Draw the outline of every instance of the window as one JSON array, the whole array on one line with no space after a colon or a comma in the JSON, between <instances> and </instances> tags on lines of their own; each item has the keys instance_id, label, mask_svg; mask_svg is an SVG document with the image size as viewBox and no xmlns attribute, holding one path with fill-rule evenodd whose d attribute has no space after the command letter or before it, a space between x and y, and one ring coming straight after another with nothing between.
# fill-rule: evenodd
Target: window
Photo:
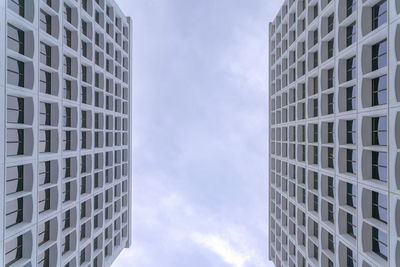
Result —
<instances>
[{"instance_id":1,"label":"window","mask_svg":"<svg viewBox=\"0 0 400 267\"><path fill-rule=\"evenodd\" d=\"M83 177L81 180L81 194L83 194L87 193L86 184L87 177Z\"/></svg>"},{"instance_id":2,"label":"window","mask_svg":"<svg viewBox=\"0 0 400 267\"><path fill-rule=\"evenodd\" d=\"M7 129L7 151L8 151L7 155L11 156L12 155L23 155L24 153L24 129Z\"/></svg>"},{"instance_id":3,"label":"window","mask_svg":"<svg viewBox=\"0 0 400 267\"><path fill-rule=\"evenodd\" d=\"M346 45L347 47L355 43L356 39L356 31L355 22L346 27Z\"/></svg>"},{"instance_id":4,"label":"window","mask_svg":"<svg viewBox=\"0 0 400 267\"><path fill-rule=\"evenodd\" d=\"M334 168L334 151L332 150L335 150L331 147L329 147L328 146L327 151L328 167L330 168Z\"/></svg>"},{"instance_id":5,"label":"window","mask_svg":"<svg viewBox=\"0 0 400 267\"><path fill-rule=\"evenodd\" d=\"M7 39L7 47L23 55L25 50L24 49L25 47L24 42L25 38L24 31L19 29L14 26L10 24L8 24Z\"/></svg>"},{"instance_id":6,"label":"window","mask_svg":"<svg viewBox=\"0 0 400 267\"><path fill-rule=\"evenodd\" d=\"M40 70L40 89L42 93L51 94L51 73L48 72L43 70Z\"/></svg>"},{"instance_id":7,"label":"window","mask_svg":"<svg viewBox=\"0 0 400 267\"><path fill-rule=\"evenodd\" d=\"M51 104L42 102L40 102L40 125L47 125L47 126L51 125Z\"/></svg>"},{"instance_id":8,"label":"window","mask_svg":"<svg viewBox=\"0 0 400 267\"><path fill-rule=\"evenodd\" d=\"M71 182L68 182L64 184L63 189L63 202L66 202L71 200Z\"/></svg>"},{"instance_id":9,"label":"window","mask_svg":"<svg viewBox=\"0 0 400 267\"><path fill-rule=\"evenodd\" d=\"M69 107L65 107L64 112L64 126L67 127L71 127L71 108Z\"/></svg>"},{"instance_id":10,"label":"window","mask_svg":"<svg viewBox=\"0 0 400 267\"><path fill-rule=\"evenodd\" d=\"M72 82L69 80L64 79L64 98L71 100L72 100Z\"/></svg>"},{"instance_id":11,"label":"window","mask_svg":"<svg viewBox=\"0 0 400 267\"><path fill-rule=\"evenodd\" d=\"M387 210L387 206L388 202L387 195L381 194L377 192L373 191L371 191L372 195L372 217L385 223L387 223L388 215Z\"/></svg>"},{"instance_id":12,"label":"window","mask_svg":"<svg viewBox=\"0 0 400 267\"><path fill-rule=\"evenodd\" d=\"M312 141L314 142L318 142L318 124L314 124L312 125L313 129L313 136Z\"/></svg>"},{"instance_id":13,"label":"window","mask_svg":"<svg viewBox=\"0 0 400 267\"><path fill-rule=\"evenodd\" d=\"M350 183L346 183L346 203L348 206L356 208L357 202L356 189L354 185Z\"/></svg>"},{"instance_id":14,"label":"window","mask_svg":"<svg viewBox=\"0 0 400 267\"><path fill-rule=\"evenodd\" d=\"M7 122L15 123L19 123L23 124L24 122L24 105L25 99L21 97L16 97L7 95Z\"/></svg>"},{"instance_id":15,"label":"window","mask_svg":"<svg viewBox=\"0 0 400 267\"><path fill-rule=\"evenodd\" d=\"M313 66L314 68L318 66L318 52L314 52L313 55Z\"/></svg>"},{"instance_id":16,"label":"window","mask_svg":"<svg viewBox=\"0 0 400 267\"><path fill-rule=\"evenodd\" d=\"M387 77L388 76L384 75L379 77L372 80L372 106L383 105L387 103Z\"/></svg>"},{"instance_id":17,"label":"window","mask_svg":"<svg viewBox=\"0 0 400 267\"><path fill-rule=\"evenodd\" d=\"M51 27L51 16L42 10L40 10L40 28L46 32L47 33L51 35L52 28Z\"/></svg>"},{"instance_id":18,"label":"window","mask_svg":"<svg viewBox=\"0 0 400 267\"><path fill-rule=\"evenodd\" d=\"M328 114L333 114L334 112L334 95L335 94L331 93L327 95L328 97Z\"/></svg>"},{"instance_id":19,"label":"window","mask_svg":"<svg viewBox=\"0 0 400 267\"><path fill-rule=\"evenodd\" d=\"M8 267L12 265L16 262L23 257L23 236L21 235L16 238L9 241L5 244L5 266Z\"/></svg>"},{"instance_id":20,"label":"window","mask_svg":"<svg viewBox=\"0 0 400 267\"><path fill-rule=\"evenodd\" d=\"M351 214L350 213L346 213L346 233L350 235L351 237L356 238L357 228L357 221L355 217Z\"/></svg>"},{"instance_id":21,"label":"window","mask_svg":"<svg viewBox=\"0 0 400 267\"><path fill-rule=\"evenodd\" d=\"M71 150L71 131L64 131L64 139L63 141L65 145L64 150L68 151Z\"/></svg>"},{"instance_id":22,"label":"window","mask_svg":"<svg viewBox=\"0 0 400 267\"><path fill-rule=\"evenodd\" d=\"M380 68L387 66L387 41L386 39L372 46L372 71L374 71Z\"/></svg>"},{"instance_id":23,"label":"window","mask_svg":"<svg viewBox=\"0 0 400 267\"><path fill-rule=\"evenodd\" d=\"M63 255L70 250L70 240L71 234L67 235L66 235L64 239L64 242L63 242L61 250Z\"/></svg>"},{"instance_id":24,"label":"window","mask_svg":"<svg viewBox=\"0 0 400 267\"><path fill-rule=\"evenodd\" d=\"M66 178L71 177L71 158L65 158L65 173L64 177Z\"/></svg>"},{"instance_id":25,"label":"window","mask_svg":"<svg viewBox=\"0 0 400 267\"><path fill-rule=\"evenodd\" d=\"M354 259L353 255L353 251L349 248L347 248L347 253L346 257L347 267L353 267L357 266L356 260Z\"/></svg>"},{"instance_id":26,"label":"window","mask_svg":"<svg viewBox=\"0 0 400 267\"><path fill-rule=\"evenodd\" d=\"M387 1L385 0L383 0L381 1L372 7L372 30L374 30L376 29L383 24L387 22Z\"/></svg>"},{"instance_id":27,"label":"window","mask_svg":"<svg viewBox=\"0 0 400 267\"><path fill-rule=\"evenodd\" d=\"M315 195L313 195L313 210L316 212L318 212L318 197Z\"/></svg>"},{"instance_id":28,"label":"window","mask_svg":"<svg viewBox=\"0 0 400 267\"><path fill-rule=\"evenodd\" d=\"M81 112L81 120L82 120L81 124L82 122L81 127L83 128L87 128L87 119L86 121L87 115L87 111L83 110Z\"/></svg>"},{"instance_id":29,"label":"window","mask_svg":"<svg viewBox=\"0 0 400 267\"><path fill-rule=\"evenodd\" d=\"M48 66L51 66L51 47L42 42L40 42L40 61L43 65L44 64Z\"/></svg>"},{"instance_id":30,"label":"window","mask_svg":"<svg viewBox=\"0 0 400 267\"><path fill-rule=\"evenodd\" d=\"M87 28L88 30L87 22L83 20L81 20L81 27L82 33L86 36L88 36L88 33Z\"/></svg>"},{"instance_id":31,"label":"window","mask_svg":"<svg viewBox=\"0 0 400 267\"><path fill-rule=\"evenodd\" d=\"M71 60L72 62L71 57L65 56L64 56L64 70L66 74L71 75L72 75Z\"/></svg>"},{"instance_id":32,"label":"window","mask_svg":"<svg viewBox=\"0 0 400 267\"><path fill-rule=\"evenodd\" d=\"M328 186L328 190L327 192L328 196L333 198L334 196L334 184L333 177L327 177Z\"/></svg>"},{"instance_id":33,"label":"window","mask_svg":"<svg viewBox=\"0 0 400 267\"><path fill-rule=\"evenodd\" d=\"M355 10L355 0L347 0L346 7L346 13L347 17L351 15Z\"/></svg>"},{"instance_id":34,"label":"window","mask_svg":"<svg viewBox=\"0 0 400 267\"><path fill-rule=\"evenodd\" d=\"M39 192L39 197L38 195L39 201L38 200L39 204L38 211L39 209L39 214L44 212L49 209L50 209L50 189L46 189L44 190Z\"/></svg>"},{"instance_id":35,"label":"window","mask_svg":"<svg viewBox=\"0 0 400 267\"><path fill-rule=\"evenodd\" d=\"M346 123L346 143L349 144L355 144L356 136L356 127L355 120L347 120Z\"/></svg>"},{"instance_id":36,"label":"window","mask_svg":"<svg viewBox=\"0 0 400 267\"><path fill-rule=\"evenodd\" d=\"M332 57L333 57L334 46L334 42L333 39L331 40L329 40L327 44L328 46L328 59Z\"/></svg>"},{"instance_id":37,"label":"window","mask_svg":"<svg viewBox=\"0 0 400 267\"><path fill-rule=\"evenodd\" d=\"M333 235L330 233L328 233L328 248L333 254L334 252L334 244Z\"/></svg>"},{"instance_id":38,"label":"window","mask_svg":"<svg viewBox=\"0 0 400 267\"><path fill-rule=\"evenodd\" d=\"M314 30L316 31L313 31L313 45L316 45L318 42L318 30Z\"/></svg>"},{"instance_id":39,"label":"window","mask_svg":"<svg viewBox=\"0 0 400 267\"><path fill-rule=\"evenodd\" d=\"M88 10L87 0L82 0L82 7L85 11L89 11Z\"/></svg>"},{"instance_id":40,"label":"window","mask_svg":"<svg viewBox=\"0 0 400 267\"><path fill-rule=\"evenodd\" d=\"M378 255L385 260L389 259L388 258L388 249L387 245L388 239L387 234L381 230L377 228L372 226L372 251L376 253Z\"/></svg>"},{"instance_id":41,"label":"window","mask_svg":"<svg viewBox=\"0 0 400 267\"><path fill-rule=\"evenodd\" d=\"M100 34L96 32L95 35L95 44L98 46L100 46Z\"/></svg>"},{"instance_id":42,"label":"window","mask_svg":"<svg viewBox=\"0 0 400 267\"><path fill-rule=\"evenodd\" d=\"M39 185L42 185L50 183L51 167L51 163L50 161L46 161L44 162L40 162L39 167Z\"/></svg>"},{"instance_id":43,"label":"window","mask_svg":"<svg viewBox=\"0 0 400 267\"><path fill-rule=\"evenodd\" d=\"M86 86L82 86L81 89L82 89L81 92L82 103L87 104L88 104L87 97L87 88Z\"/></svg>"},{"instance_id":44,"label":"window","mask_svg":"<svg viewBox=\"0 0 400 267\"><path fill-rule=\"evenodd\" d=\"M86 202L82 202L84 203L81 203L81 211L80 218L84 218L86 215Z\"/></svg>"},{"instance_id":45,"label":"window","mask_svg":"<svg viewBox=\"0 0 400 267\"><path fill-rule=\"evenodd\" d=\"M87 58L88 58L87 47L87 43L83 41L81 43L82 56L86 57Z\"/></svg>"},{"instance_id":46,"label":"window","mask_svg":"<svg viewBox=\"0 0 400 267\"><path fill-rule=\"evenodd\" d=\"M64 42L68 47L72 48L72 42L71 35L71 31L66 28L64 28Z\"/></svg>"},{"instance_id":47,"label":"window","mask_svg":"<svg viewBox=\"0 0 400 267\"><path fill-rule=\"evenodd\" d=\"M42 254L38 256L38 261L37 266L47 267L50 266L49 263L50 256L49 258L50 250L50 248L49 248L45 250Z\"/></svg>"},{"instance_id":48,"label":"window","mask_svg":"<svg viewBox=\"0 0 400 267\"><path fill-rule=\"evenodd\" d=\"M23 62L10 57L8 57L7 64L7 80L8 84L16 85L17 86L24 87L24 77L25 63Z\"/></svg>"},{"instance_id":49,"label":"window","mask_svg":"<svg viewBox=\"0 0 400 267\"><path fill-rule=\"evenodd\" d=\"M372 120L372 145L387 145L387 119L386 115L381 117L375 117L371 118Z\"/></svg>"},{"instance_id":50,"label":"window","mask_svg":"<svg viewBox=\"0 0 400 267\"><path fill-rule=\"evenodd\" d=\"M334 213L333 204L332 204L328 202L328 221L332 222L333 224L334 222Z\"/></svg>"},{"instance_id":51,"label":"window","mask_svg":"<svg viewBox=\"0 0 400 267\"><path fill-rule=\"evenodd\" d=\"M39 151L42 152L51 152L51 130L41 130L39 133Z\"/></svg>"},{"instance_id":52,"label":"window","mask_svg":"<svg viewBox=\"0 0 400 267\"><path fill-rule=\"evenodd\" d=\"M67 21L72 24L72 13L71 10L72 12L71 8L68 5L64 4L64 15Z\"/></svg>"},{"instance_id":53,"label":"window","mask_svg":"<svg viewBox=\"0 0 400 267\"><path fill-rule=\"evenodd\" d=\"M351 149L346 149L346 172L350 173L355 174L356 168L356 154L355 150Z\"/></svg>"},{"instance_id":54,"label":"window","mask_svg":"<svg viewBox=\"0 0 400 267\"><path fill-rule=\"evenodd\" d=\"M327 30L328 33L332 31L333 29L334 22L334 18L333 14L329 16L328 19L328 23L327 27L329 28L327 28L328 32Z\"/></svg>"},{"instance_id":55,"label":"window","mask_svg":"<svg viewBox=\"0 0 400 267\"><path fill-rule=\"evenodd\" d=\"M71 224L70 223L71 212L72 211L68 210L62 214L62 223L63 227L62 230L64 230L70 227Z\"/></svg>"},{"instance_id":56,"label":"window","mask_svg":"<svg viewBox=\"0 0 400 267\"><path fill-rule=\"evenodd\" d=\"M6 195L9 195L13 193L19 192L24 190L24 165L19 165L21 166L9 167L7 168L6 191Z\"/></svg>"},{"instance_id":57,"label":"window","mask_svg":"<svg viewBox=\"0 0 400 267\"><path fill-rule=\"evenodd\" d=\"M355 86L351 86L346 88L346 111L354 110L356 107L356 93Z\"/></svg>"},{"instance_id":58,"label":"window","mask_svg":"<svg viewBox=\"0 0 400 267\"><path fill-rule=\"evenodd\" d=\"M50 229L50 221L46 221L45 223L41 224L38 225L38 242L39 246L43 245L45 243L49 240L50 234L49 235Z\"/></svg>"},{"instance_id":59,"label":"window","mask_svg":"<svg viewBox=\"0 0 400 267\"><path fill-rule=\"evenodd\" d=\"M346 60L346 81L349 81L355 78L356 76L356 60L355 56L352 57Z\"/></svg>"},{"instance_id":60,"label":"window","mask_svg":"<svg viewBox=\"0 0 400 267\"><path fill-rule=\"evenodd\" d=\"M314 98L313 101L313 117L317 117L318 115L318 98Z\"/></svg>"},{"instance_id":61,"label":"window","mask_svg":"<svg viewBox=\"0 0 400 267\"><path fill-rule=\"evenodd\" d=\"M83 82L87 82L87 67L83 65L81 66L82 80Z\"/></svg>"},{"instance_id":62,"label":"window","mask_svg":"<svg viewBox=\"0 0 400 267\"><path fill-rule=\"evenodd\" d=\"M23 199L22 197L17 199L10 201L6 203L6 229L7 229L23 221Z\"/></svg>"},{"instance_id":63,"label":"window","mask_svg":"<svg viewBox=\"0 0 400 267\"><path fill-rule=\"evenodd\" d=\"M382 152L372 151L372 179L374 179L382 181L387 182L387 154L386 152Z\"/></svg>"},{"instance_id":64,"label":"window","mask_svg":"<svg viewBox=\"0 0 400 267\"><path fill-rule=\"evenodd\" d=\"M328 75L328 89L333 87L334 85L334 69L332 68L330 69L329 69L327 73Z\"/></svg>"}]
</instances>

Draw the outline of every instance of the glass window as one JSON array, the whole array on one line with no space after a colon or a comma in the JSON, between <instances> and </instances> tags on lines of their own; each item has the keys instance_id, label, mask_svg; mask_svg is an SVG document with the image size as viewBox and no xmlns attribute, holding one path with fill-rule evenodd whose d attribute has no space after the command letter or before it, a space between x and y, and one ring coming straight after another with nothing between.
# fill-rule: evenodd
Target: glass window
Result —
<instances>
[{"instance_id":1,"label":"glass window","mask_svg":"<svg viewBox=\"0 0 400 267\"><path fill-rule=\"evenodd\" d=\"M356 31L355 22L346 27L346 45L347 47L354 43L355 43L356 39Z\"/></svg>"},{"instance_id":2,"label":"glass window","mask_svg":"<svg viewBox=\"0 0 400 267\"><path fill-rule=\"evenodd\" d=\"M356 188L353 184L349 183L346 183L346 204L349 206L356 208L357 202Z\"/></svg>"},{"instance_id":3,"label":"glass window","mask_svg":"<svg viewBox=\"0 0 400 267\"><path fill-rule=\"evenodd\" d=\"M387 182L387 154L386 152L382 152L372 151L372 179L376 179L382 181Z\"/></svg>"},{"instance_id":4,"label":"glass window","mask_svg":"<svg viewBox=\"0 0 400 267\"><path fill-rule=\"evenodd\" d=\"M356 217L355 217L351 214L350 213L346 213L346 233L350 235L351 237L356 238L357 230L357 222Z\"/></svg>"},{"instance_id":5,"label":"glass window","mask_svg":"<svg viewBox=\"0 0 400 267\"><path fill-rule=\"evenodd\" d=\"M329 177L328 175L327 179L328 185L328 190L327 192L328 196L332 197L333 199L334 195L334 182L333 177Z\"/></svg>"},{"instance_id":6,"label":"glass window","mask_svg":"<svg viewBox=\"0 0 400 267\"><path fill-rule=\"evenodd\" d=\"M372 251L374 252L385 260L389 259L388 258L388 248L387 246L388 238L386 233L375 227L372 227Z\"/></svg>"},{"instance_id":7,"label":"glass window","mask_svg":"<svg viewBox=\"0 0 400 267\"><path fill-rule=\"evenodd\" d=\"M386 115L381 117L375 117L371 118L372 120L372 145L387 145L387 119Z\"/></svg>"},{"instance_id":8,"label":"glass window","mask_svg":"<svg viewBox=\"0 0 400 267\"><path fill-rule=\"evenodd\" d=\"M24 190L24 166L26 165L21 165L19 166L9 167L7 168L6 189L6 194L9 195L13 193L19 192Z\"/></svg>"},{"instance_id":9,"label":"glass window","mask_svg":"<svg viewBox=\"0 0 400 267\"><path fill-rule=\"evenodd\" d=\"M372 71L376 70L383 67L387 66L387 41L386 39L372 46Z\"/></svg>"},{"instance_id":10,"label":"glass window","mask_svg":"<svg viewBox=\"0 0 400 267\"><path fill-rule=\"evenodd\" d=\"M346 143L349 144L355 144L356 138L356 127L355 120L347 120L346 123Z\"/></svg>"},{"instance_id":11,"label":"glass window","mask_svg":"<svg viewBox=\"0 0 400 267\"><path fill-rule=\"evenodd\" d=\"M5 266L8 267L12 265L16 262L23 257L23 236L21 235L16 238L9 241L5 244Z\"/></svg>"},{"instance_id":12,"label":"glass window","mask_svg":"<svg viewBox=\"0 0 400 267\"><path fill-rule=\"evenodd\" d=\"M356 7L355 4L356 1L354 0L347 0L346 5L346 15L349 16L354 12Z\"/></svg>"},{"instance_id":13,"label":"glass window","mask_svg":"<svg viewBox=\"0 0 400 267\"><path fill-rule=\"evenodd\" d=\"M387 195L381 194L377 192L373 191L371 191L372 195L372 217L385 223L387 223L388 216L387 209L388 202Z\"/></svg>"},{"instance_id":14,"label":"glass window","mask_svg":"<svg viewBox=\"0 0 400 267\"><path fill-rule=\"evenodd\" d=\"M7 33L7 47L23 55L24 55L24 47L25 49L24 42L25 38L24 31L19 29L14 26L10 24L8 24Z\"/></svg>"},{"instance_id":15,"label":"glass window","mask_svg":"<svg viewBox=\"0 0 400 267\"><path fill-rule=\"evenodd\" d=\"M328 32L327 30L328 33L332 31L333 29L334 22L334 18L333 14L329 16L328 19L328 30L327 28Z\"/></svg>"},{"instance_id":16,"label":"glass window","mask_svg":"<svg viewBox=\"0 0 400 267\"><path fill-rule=\"evenodd\" d=\"M353 251L349 248L347 248L347 255L346 257L347 267L353 267L357 266L357 263L353 256Z\"/></svg>"},{"instance_id":17,"label":"glass window","mask_svg":"<svg viewBox=\"0 0 400 267\"><path fill-rule=\"evenodd\" d=\"M334 57L333 56L334 47L334 43L333 39L329 41L328 42L328 58Z\"/></svg>"},{"instance_id":18,"label":"glass window","mask_svg":"<svg viewBox=\"0 0 400 267\"><path fill-rule=\"evenodd\" d=\"M328 167L330 168L334 168L334 149L332 147L328 147L327 150L328 158L327 156L328 160Z\"/></svg>"},{"instance_id":19,"label":"glass window","mask_svg":"<svg viewBox=\"0 0 400 267\"><path fill-rule=\"evenodd\" d=\"M351 149L346 149L346 172L355 174L354 173L356 172L356 154L355 150Z\"/></svg>"},{"instance_id":20,"label":"glass window","mask_svg":"<svg viewBox=\"0 0 400 267\"><path fill-rule=\"evenodd\" d=\"M23 199L22 197L17 199L10 201L6 203L6 229L11 227L23 221Z\"/></svg>"},{"instance_id":21,"label":"glass window","mask_svg":"<svg viewBox=\"0 0 400 267\"><path fill-rule=\"evenodd\" d=\"M372 7L372 30L376 29L383 24L387 22L387 1L385 0L383 0L381 1Z\"/></svg>"},{"instance_id":22,"label":"glass window","mask_svg":"<svg viewBox=\"0 0 400 267\"><path fill-rule=\"evenodd\" d=\"M346 88L346 111L354 110L356 107L356 91L355 86L351 86L351 87Z\"/></svg>"},{"instance_id":23,"label":"glass window","mask_svg":"<svg viewBox=\"0 0 400 267\"><path fill-rule=\"evenodd\" d=\"M7 64L7 83L10 84L22 87L24 87L24 71L25 63L23 62L10 57L8 57Z\"/></svg>"},{"instance_id":24,"label":"glass window","mask_svg":"<svg viewBox=\"0 0 400 267\"><path fill-rule=\"evenodd\" d=\"M387 102L387 77L388 76L384 75L379 77L372 80L372 106L381 105L386 104Z\"/></svg>"},{"instance_id":25,"label":"glass window","mask_svg":"<svg viewBox=\"0 0 400 267\"><path fill-rule=\"evenodd\" d=\"M334 94L332 93L327 95L328 99L328 114L333 114L334 112Z\"/></svg>"},{"instance_id":26,"label":"glass window","mask_svg":"<svg viewBox=\"0 0 400 267\"><path fill-rule=\"evenodd\" d=\"M8 7L12 10L14 11L22 17L25 17L25 0L9 0L8 3Z\"/></svg>"},{"instance_id":27,"label":"glass window","mask_svg":"<svg viewBox=\"0 0 400 267\"><path fill-rule=\"evenodd\" d=\"M352 57L346 60L346 81L349 81L355 78L356 76L356 60L355 56Z\"/></svg>"},{"instance_id":28,"label":"glass window","mask_svg":"<svg viewBox=\"0 0 400 267\"><path fill-rule=\"evenodd\" d=\"M42 10L40 10L40 28L46 32L47 33L51 35L52 31L51 24L51 16Z\"/></svg>"}]
</instances>

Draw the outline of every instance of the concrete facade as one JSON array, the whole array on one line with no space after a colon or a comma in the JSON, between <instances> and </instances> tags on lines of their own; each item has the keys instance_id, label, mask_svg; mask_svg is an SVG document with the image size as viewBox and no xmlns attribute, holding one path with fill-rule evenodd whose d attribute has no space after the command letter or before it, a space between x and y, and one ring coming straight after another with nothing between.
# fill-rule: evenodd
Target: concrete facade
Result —
<instances>
[{"instance_id":1,"label":"concrete facade","mask_svg":"<svg viewBox=\"0 0 400 267\"><path fill-rule=\"evenodd\" d=\"M270 116L269 225L269 258L278 266L360 266L364 267L381 266L400 266L400 0L286 0L273 22L269 26L269 112Z\"/></svg>"},{"instance_id":2,"label":"concrete facade","mask_svg":"<svg viewBox=\"0 0 400 267\"><path fill-rule=\"evenodd\" d=\"M4 215L0 223L0 266L110 266L124 247L129 247L131 240L131 96L131 19L127 18L113 0L0 0L0 15L3 21L0 25L0 59L0 92L0 119L2 126L0 130L0 168L1 172L0 195L0 214Z\"/></svg>"}]
</instances>

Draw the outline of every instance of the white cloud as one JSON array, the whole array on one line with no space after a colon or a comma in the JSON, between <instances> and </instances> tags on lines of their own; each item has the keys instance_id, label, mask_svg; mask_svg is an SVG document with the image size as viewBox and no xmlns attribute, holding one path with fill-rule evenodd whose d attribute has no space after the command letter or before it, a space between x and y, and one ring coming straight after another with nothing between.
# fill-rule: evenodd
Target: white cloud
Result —
<instances>
[{"instance_id":1,"label":"white cloud","mask_svg":"<svg viewBox=\"0 0 400 267\"><path fill-rule=\"evenodd\" d=\"M211 234L193 233L191 236L192 240L198 244L208 249L216 254L220 256L223 261L236 267L243 267L245 263L249 260L249 257L243 253L233 248L231 244L216 234Z\"/></svg>"}]
</instances>

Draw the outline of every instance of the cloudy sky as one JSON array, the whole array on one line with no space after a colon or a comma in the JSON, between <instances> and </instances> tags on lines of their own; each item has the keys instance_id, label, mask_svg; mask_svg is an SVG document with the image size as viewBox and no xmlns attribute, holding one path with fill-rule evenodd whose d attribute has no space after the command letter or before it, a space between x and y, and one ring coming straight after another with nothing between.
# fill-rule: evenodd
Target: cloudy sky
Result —
<instances>
[{"instance_id":1,"label":"cloudy sky","mask_svg":"<svg viewBox=\"0 0 400 267\"><path fill-rule=\"evenodd\" d=\"M282 1L262 0L116 0L126 15L133 17L134 140L133 153L133 239L131 248L125 249L112 267L226 267L272 266L267 259L268 228L267 161L268 120L267 115L267 36L268 22L274 18Z\"/></svg>"}]
</instances>

